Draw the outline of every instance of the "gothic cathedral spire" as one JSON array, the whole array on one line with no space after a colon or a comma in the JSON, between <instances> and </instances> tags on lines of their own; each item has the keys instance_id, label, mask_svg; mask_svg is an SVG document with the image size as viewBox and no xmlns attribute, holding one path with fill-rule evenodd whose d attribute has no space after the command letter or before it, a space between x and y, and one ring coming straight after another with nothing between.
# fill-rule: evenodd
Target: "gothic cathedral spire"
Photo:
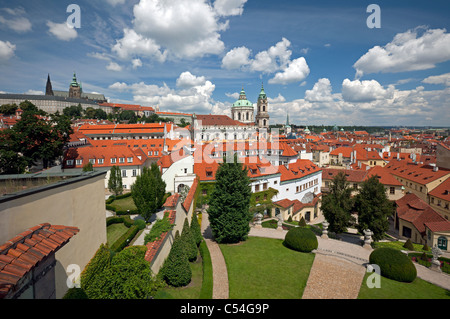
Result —
<instances>
[{"instance_id":1,"label":"gothic cathedral spire","mask_svg":"<svg viewBox=\"0 0 450 319\"><path fill-rule=\"evenodd\" d=\"M45 95L48 95L53 96L54 94L52 88L51 79L50 81L50 76L48 73L48 76L46 86L46 91Z\"/></svg>"}]
</instances>

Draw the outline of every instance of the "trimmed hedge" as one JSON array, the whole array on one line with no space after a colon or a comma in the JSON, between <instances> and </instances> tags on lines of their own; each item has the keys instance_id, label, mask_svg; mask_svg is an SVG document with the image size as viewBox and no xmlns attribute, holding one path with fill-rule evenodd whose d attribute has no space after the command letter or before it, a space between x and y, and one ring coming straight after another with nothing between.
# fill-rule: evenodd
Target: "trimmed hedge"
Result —
<instances>
[{"instance_id":1,"label":"trimmed hedge","mask_svg":"<svg viewBox=\"0 0 450 319\"><path fill-rule=\"evenodd\" d=\"M294 250L302 252L310 252L318 247L318 241L316 236L313 231L308 228L301 227L297 227L289 230L286 234L284 242L286 246Z\"/></svg>"},{"instance_id":2,"label":"trimmed hedge","mask_svg":"<svg viewBox=\"0 0 450 319\"><path fill-rule=\"evenodd\" d=\"M139 227L137 226L131 226L127 232L125 233L118 239L112 244L110 248L112 251L119 252L128 245L130 241L134 238L139 231Z\"/></svg>"},{"instance_id":3,"label":"trimmed hedge","mask_svg":"<svg viewBox=\"0 0 450 319\"><path fill-rule=\"evenodd\" d=\"M371 254L369 258L369 263L378 265L380 267L381 275L387 278L401 282L410 282L414 281L417 276L417 271L413 263L407 255L398 250L391 248L376 248Z\"/></svg>"},{"instance_id":4,"label":"trimmed hedge","mask_svg":"<svg viewBox=\"0 0 450 319\"><path fill-rule=\"evenodd\" d=\"M212 299L213 286L213 282L212 265L210 253L205 241L203 239L199 246L200 253L202 258L203 270L203 276L202 287L200 293L199 299Z\"/></svg>"}]
</instances>

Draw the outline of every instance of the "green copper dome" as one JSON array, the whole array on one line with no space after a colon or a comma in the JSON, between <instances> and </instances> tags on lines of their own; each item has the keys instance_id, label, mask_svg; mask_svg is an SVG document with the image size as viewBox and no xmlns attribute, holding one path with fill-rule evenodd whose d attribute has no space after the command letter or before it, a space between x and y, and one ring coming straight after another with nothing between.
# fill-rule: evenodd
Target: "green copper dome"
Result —
<instances>
[{"instance_id":1,"label":"green copper dome","mask_svg":"<svg viewBox=\"0 0 450 319\"><path fill-rule=\"evenodd\" d=\"M74 73L72 81L70 84L70 86L74 87L78 87L79 85L76 78L76 74Z\"/></svg>"},{"instance_id":2,"label":"green copper dome","mask_svg":"<svg viewBox=\"0 0 450 319\"><path fill-rule=\"evenodd\" d=\"M263 84L261 90L261 91L259 95L258 99L266 99L267 97L263 87Z\"/></svg>"},{"instance_id":3,"label":"green copper dome","mask_svg":"<svg viewBox=\"0 0 450 319\"><path fill-rule=\"evenodd\" d=\"M248 100L247 101L246 94L243 88L242 89L240 93L239 100L238 100L234 103L233 103L232 107L253 107L253 103Z\"/></svg>"}]
</instances>

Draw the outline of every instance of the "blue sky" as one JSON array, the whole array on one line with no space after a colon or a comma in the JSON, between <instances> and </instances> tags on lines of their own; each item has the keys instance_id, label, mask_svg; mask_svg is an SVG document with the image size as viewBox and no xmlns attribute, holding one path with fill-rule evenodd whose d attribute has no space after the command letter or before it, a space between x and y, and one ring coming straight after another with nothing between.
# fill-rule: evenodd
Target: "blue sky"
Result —
<instances>
[{"instance_id":1,"label":"blue sky","mask_svg":"<svg viewBox=\"0 0 450 319\"><path fill-rule=\"evenodd\" d=\"M269 98L269 110L272 123L284 123L288 112L291 123L302 125L375 125L450 126L450 66L449 1L401 1L321 0L317 1L221 0L167 0L25 1L0 1L0 92L43 94L48 72L55 90L67 90L74 70L85 92L101 92L112 102L159 106L161 111L230 114L230 108L242 86L246 91L248 99L255 103L262 83ZM365 11L372 2L381 8L381 28L368 28L366 21L370 14ZM70 3L80 7L81 28L67 28L66 21L72 12L65 12Z\"/></svg>"}]
</instances>

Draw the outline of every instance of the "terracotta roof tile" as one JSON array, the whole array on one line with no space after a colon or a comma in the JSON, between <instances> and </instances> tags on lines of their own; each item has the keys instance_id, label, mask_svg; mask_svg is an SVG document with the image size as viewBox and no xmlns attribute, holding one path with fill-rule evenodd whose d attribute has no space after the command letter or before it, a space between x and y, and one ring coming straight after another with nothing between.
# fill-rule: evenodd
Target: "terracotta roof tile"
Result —
<instances>
[{"instance_id":1,"label":"terracotta roof tile","mask_svg":"<svg viewBox=\"0 0 450 319\"><path fill-rule=\"evenodd\" d=\"M11 239L4 244L0 246L0 299L7 297L10 292L29 271L33 269L41 260L60 249L67 241L79 231L76 227L56 226L52 226L48 223L44 223L39 225L34 226Z\"/></svg>"}]
</instances>

